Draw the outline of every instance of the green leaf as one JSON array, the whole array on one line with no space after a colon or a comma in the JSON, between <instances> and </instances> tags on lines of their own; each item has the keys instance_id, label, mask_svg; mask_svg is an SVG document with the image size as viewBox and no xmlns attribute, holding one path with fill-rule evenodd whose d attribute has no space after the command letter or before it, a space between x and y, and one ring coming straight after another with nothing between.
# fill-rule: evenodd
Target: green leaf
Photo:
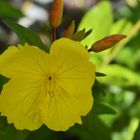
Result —
<instances>
[{"instance_id":1,"label":"green leaf","mask_svg":"<svg viewBox=\"0 0 140 140\"><path fill-rule=\"evenodd\" d=\"M0 39L3 40L5 39L6 32L5 31L3 28L0 28Z\"/></svg>"},{"instance_id":2,"label":"green leaf","mask_svg":"<svg viewBox=\"0 0 140 140\"><path fill-rule=\"evenodd\" d=\"M134 135L134 136L133 140L139 140L140 138L140 123L139 121L139 125Z\"/></svg>"},{"instance_id":3,"label":"green leaf","mask_svg":"<svg viewBox=\"0 0 140 140\"><path fill-rule=\"evenodd\" d=\"M92 115L94 114L90 114L82 118L82 124L84 125L79 125L77 124L69 129L69 130L65 132L65 139L68 140L66 139L76 140L74 139L81 140L93 140L94 137L94 140L111 140L110 135L110 130L98 117L94 116Z\"/></svg>"},{"instance_id":4,"label":"green leaf","mask_svg":"<svg viewBox=\"0 0 140 140\"><path fill-rule=\"evenodd\" d=\"M5 19L5 17L12 18L19 18L23 16L23 15L20 9L18 9L10 4L8 3L10 2L0 1L0 17L4 17Z\"/></svg>"},{"instance_id":5,"label":"green leaf","mask_svg":"<svg viewBox=\"0 0 140 140\"><path fill-rule=\"evenodd\" d=\"M83 18L79 26L79 30L83 29L84 27L87 30L91 29L94 31L91 34L82 41L84 45L86 45L91 46L95 41L100 39L108 35L110 31L110 28L112 24L112 10L111 3L108 1L102 1L100 2L88 11L86 14Z\"/></svg>"},{"instance_id":6,"label":"green leaf","mask_svg":"<svg viewBox=\"0 0 140 140\"><path fill-rule=\"evenodd\" d=\"M11 123L10 126L9 124L5 132L4 140L11 140L12 137L12 140L25 140L25 139L30 133L30 131L24 130L21 131L17 130L16 129Z\"/></svg>"},{"instance_id":7,"label":"green leaf","mask_svg":"<svg viewBox=\"0 0 140 140\"><path fill-rule=\"evenodd\" d=\"M67 133L66 137L67 135L66 139L67 139L71 138L71 140L74 140L76 138L78 140L93 140L93 138L92 134L90 134L88 130L87 131L87 127L86 129L84 125L77 125L76 123L76 125L72 127L67 131ZM74 136L74 138L72 138L70 137ZM83 123L85 124L84 120Z\"/></svg>"},{"instance_id":8,"label":"green leaf","mask_svg":"<svg viewBox=\"0 0 140 140\"><path fill-rule=\"evenodd\" d=\"M9 79L1 75L0 76L0 94L2 89L2 88L5 83L8 82Z\"/></svg>"},{"instance_id":9,"label":"green leaf","mask_svg":"<svg viewBox=\"0 0 140 140\"><path fill-rule=\"evenodd\" d=\"M56 132L49 129L44 125L42 127L35 131L34 131L31 133L30 134L26 139L27 140L47 140L56 139Z\"/></svg>"},{"instance_id":10,"label":"green leaf","mask_svg":"<svg viewBox=\"0 0 140 140\"><path fill-rule=\"evenodd\" d=\"M31 45L34 45L38 47L43 50L47 51L48 53L48 49L47 46L44 45L40 38L36 33L31 30L20 25L14 22L7 19L3 20L3 22L12 30L16 33L18 37L21 44L27 43Z\"/></svg>"},{"instance_id":11,"label":"green leaf","mask_svg":"<svg viewBox=\"0 0 140 140\"><path fill-rule=\"evenodd\" d=\"M85 29L83 29L79 31L72 35L71 39L75 40L76 41L80 41L84 38L85 34Z\"/></svg>"},{"instance_id":12,"label":"green leaf","mask_svg":"<svg viewBox=\"0 0 140 140\"><path fill-rule=\"evenodd\" d=\"M106 74L98 72L96 72L96 76L98 77L102 77L107 75Z\"/></svg>"},{"instance_id":13,"label":"green leaf","mask_svg":"<svg viewBox=\"0 0 140 140\"><path fill-rule=\"evenodd\" d=\"M96 79L95 78L95 82L92 88L92 93L95 95L93 95L96 100L97 100L105 96L106 94L102 84Z\"/></svg>"},{"instance_id":14,"label":"green leaf","mask_svg":"<svg viewBox=\"0 0 140 140\"><path fill-rule=\"evenodd\" d=\"M110 137L111 132L109 128L97 117L91 114L85 117L84 118L83 122L85 127L89 133L91 136L92 134L92 140L94 136L95 140L111 140L111 135Z\"/></svg>"},{"instance_id":15,"label":"green leaf","mask_svg":"<svg viewBox=\"0 0 140 140\"><path fill-rule=\"evenodd\" d=\"M138 86L139 88L140 84L140 75L131 70L128 69L122 66L116 64L112 64L102 68L102 72L107 74L107 76L102 78L100 78L100 82L111 85L126 86L126 87L129 86Z\"/></svg>"},{"instance_id":16,"label":"green leaf","mask_svg":"<svg viewBox=\"0 0 140 140\"><path fill-rule=\"evenodd\" d=\"M6 126L7 126L7 122L5 117L1 116L0 117L0 131L5 130Z\"/></svg>"},{"instance_id":17,"label":"green leaf","mask_svg":"<svg viewBox=\"0 0 140 140\"><path fill-rule=\"evenodd\" d=\"M138 32L136 36L127 44L127 47L124 47L119 53L119 55L116 55L115 61L118 63L119 63L126 66L130 68L131 69L140 71L139 70L140 54L140 48L138 44L139 44L140 38L140 32Z\"/></svg>"},{"instance_id":18,"label":"green leaf","mask_svg":"<svg viewBox=\"0 0 140 140\"><path fill-rule=\"evenodd\" d=\"M124 18L123 18L121 19L120 19L114 23L113 24L110 31L110 34L128 34L128 33L132 27L132 23Z\"/></svg>"},{"instance_id":19,"label":"green leaf","mask_svg":"<svg viewBox=\"0 0 140 140\"><path fill-rule=\"evenodd\" d=\"M5 117L1 116L0 117L0 140L3 140L5 135L5 130L7 126L7 122Z\"/></svg>"},{"instance_id":20,"label":"green leaf","mask_svg":"<svg viewBox=\"0 0 140 140\"><path fill-rule=\"evenodd\" d=\"M105 103L100 102L96 102L96 100L93 106L92 112L96 115L110 114L116 114L116 111L111 107Z\"/></svg>"},{"instance_id":21,"label":"green leaf","mask_svg":"<svg viewBox=\"0 0 140 140\"><path fill-rule=\"evenodd\" d=\"M84 37L82 38L84 39L89 36L92 32L94 30L91 29L86 32L85 33Z\"/></svg>"}]
</instances>

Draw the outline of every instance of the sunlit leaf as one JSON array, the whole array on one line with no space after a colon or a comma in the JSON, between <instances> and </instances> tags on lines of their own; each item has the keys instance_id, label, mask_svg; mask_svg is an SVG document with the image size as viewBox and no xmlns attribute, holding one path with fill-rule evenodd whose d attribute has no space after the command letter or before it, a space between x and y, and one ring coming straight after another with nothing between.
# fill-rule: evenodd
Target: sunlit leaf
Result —
<instances>
[{"instance_id":1,"label":"sunlit leaf","mask_svg":"<svg viewBox=\"0 0 140 140\"><path fill-rule=\"evenodd\" d=\"M124 65L128 67L129 67L134 70L139 69L140 52L139 45L138 46L140 39L140 31L130 42L127 46L128 47L124 47L119 53L119 55L116 55L115 60L116 62Z\"/></svg>"},{"instance_id":2,"label":"sunlit leaf","mask_svg":"<svg viewBox=\"0 0 140 140\"><path fill-rule=\"evenodd\" d=\"M101 83L102 82L108 84L114 85L125 86L134 86L134 85L139 87L140 85L140 75L136 73L135 72L128 69L122 66L115 64L111 64L113 65L109 65L103 68L102 71L102 72L107 74L108 75L99 79Z\"/></svg>"},{"instance_id":3,"label":"sunlit leaf","mask_svg":"<svg viewBox=\"0 0 140 140\"><path fill-rule=\"evenodd\" d=\"M83 29L84 27L87 31L88 30L92 29L93 31L90 35L83 40L82 43L85 45L91 46L93 43L94 42L99 39L103 37L108 35L110 31L110 28L112 24L112 9L110 1L102 1L100 2L88 11L83 18L79 26L79 30Z\"/></svg>"},{"instance_id":4,"label":"sunlit leaf","mask_svg":"<svg viewBox=\"0 0 140 140\"><path fill-rule=\"evenodd\" d=\"M140 123L139 121L139 125L134 135L134 136L133 140L139 140L140 138Z\"/></svg>"},{"instance_id":5,"label":"sunlit leaf","mask_svg":"<svg viewBox=\"0 0 140 140\"><path fill-rule=\"evenodd\" d=\"M125 19L126 18L121 18L123 19L120 19L114 23L113 23L111 27L110 34L128 34L128 33L132 27L132 23L130 21Z\"/></svg>"}]
</instances>

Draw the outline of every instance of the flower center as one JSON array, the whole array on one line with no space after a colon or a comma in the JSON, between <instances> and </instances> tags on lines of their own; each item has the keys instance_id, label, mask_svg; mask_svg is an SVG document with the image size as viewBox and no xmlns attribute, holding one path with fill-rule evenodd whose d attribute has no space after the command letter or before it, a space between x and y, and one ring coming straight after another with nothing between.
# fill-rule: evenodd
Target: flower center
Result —
<instances>
[{"instance_id":1,"label":"flower center","mask_svg":"<svg viewBox=\"0 0 140 140\"><path fill-rule=\"evenodd\" d=\"M52 80L52 76L49 76L48 79L49 80L51 81Z\"/></svg>"},{"instance_id":2,"label":"flower center","mask_svg":"<svg viewBox=\"0 0 140 140\"><path fill-rule=\"evenodd\" d=\"M51 75L47 75L44 82L45 82L44 85L45 83L46 91L46 95L47 93L50 94L52 97L55 89L55 80L54 75L50 74Z\"/></svg>"}]
</instances>

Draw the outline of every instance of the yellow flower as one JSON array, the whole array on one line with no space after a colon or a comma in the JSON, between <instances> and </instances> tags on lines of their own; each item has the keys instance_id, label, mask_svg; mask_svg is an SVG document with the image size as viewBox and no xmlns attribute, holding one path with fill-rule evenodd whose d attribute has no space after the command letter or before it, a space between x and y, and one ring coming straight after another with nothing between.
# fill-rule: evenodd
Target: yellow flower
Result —
<instances>
[{"instance_id":1,"label":"yellow flower","mask_svg":"<svg viewBox=\"0 0 140 140\"><path fill-rule=\"evenodd\" d=\"M95 66L89 62L89 55L86 49L78 42L69 39L63 38L58 40L53 43L49 54L45 52L34 46L26 45L12 46L7 49L0 57L0 74L11 79L4 86L0 96L0 110L1 114L7 117L9 123L14 123L15 127L20 130L24 129L33 130L37 129L43 124L47 125L51 129L57 131L65 131L70 127L77 123L81 124L81 116L85 116L89 112L91 108L93 103L93 99L91 89L95 79Z\"/></svg>"}]
</instances>

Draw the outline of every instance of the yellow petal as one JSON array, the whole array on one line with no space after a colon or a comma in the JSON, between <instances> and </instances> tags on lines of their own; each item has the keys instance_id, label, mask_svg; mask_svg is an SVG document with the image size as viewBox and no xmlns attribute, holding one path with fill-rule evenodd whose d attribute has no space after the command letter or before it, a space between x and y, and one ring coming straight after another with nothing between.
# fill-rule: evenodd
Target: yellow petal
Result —
<instances>
[{"instance_id":1,"label":"yellow petal","mask_svg":"<svg viewBox=\"0 0 140 140\"><path fill-rule=\"evenodd\" d=\"M70 96L69 97L69 93L68 93L59 87L58 87L54 93L54 97L50 97L50 99L49 103L47 97L43 99L45 100L42 102L41 111L42 122L46 124L48 127L49 128L56 131L65 131L75 124L76 123L82 124L81 123L81 117L82 115L86 115L90 110L92 106L93 102L93 98L91 94L91 91L88 91L89 94L84 94L84 97L82 94L84 93L81 93L81 96L77 97L78 98Z\"/></svg>"},{"instance_id":2,"label":"yellow petal","mask_svg":"<svg viewBox=\"0 0 140 140\"><path fill-rule=\"evenodd\" d=\"M85 115L89 112L91 108L93 103L93 99L91 89L95 79L95 66L88 61L89 57L89 55L85 49L80 43L73 41L72 40L63 38L54 42L52 46L50 54L56 57L56 64L58 68L58 69L55 74L55 89L51 97L50 95L46 95L46 96L42 102L41 108L41 112L42 120L49 128L54 130L57 131L64 131L75 124L76 123L81 123L81 119L80 117Z\"/></svg>"},{"instance_id":3,"label":"yellow petal","mask_svg":"<svg viewBox=\"0 0 140 140\"><path fill-rule=\"evenodd\" d=\"M4 87L0 97L0 111L2 115L7 116L9 123L13 122L17 129L26 129L33 130L38 128L43 123L47 125L51 129L58 131L64 131L76 123L81 123L81 117L87 114L90 110L92 106L93 102L93 98L91 93L91 89L95 79L95 66L89 62L89 55L86 49L78 42L69 39L63 38L54 42L50 51L50 55L33 46L28 46L28 45L16 47L11 47L0 56L0 74L12 78ZM50 80L48 76L52 76Z\"/></svg>"},{"instance_id":4,"label":"yellow petal","mask_svg":"<svg viewBox=\"0 0 140 140\"><path fill-rule=\"evenodd\" d=\"M0 54L0 74L4 75L5 76L10 78L15 77L19 78L18 77L25 79L26 78L30 79L33 78L40 78L41 74L42 73L46 72L46 63L47 63L46 59L48 58L48 54L38 48L34 46L30 46L26 44L25 46L21 46L21 44L19 47L13 46L9 47L1 56Z\"/></svg>"},{"instance_id":5,"label":"yellow petal","mask_svg":"<svg viewBox=\"0 0 140 140\"><path fill-rule=\"evenodd\" d=\"M55 57L58 69L57 73L61 73L70 69L74 69L72 68L77 66L77 64L79 65L84 59L84 61L88 61L89 59L89 53L87 51L79 42L71 40L66 38L61 38L63 39L56 40L52 45L50 52L51 56L52 54L54 58Z\"/></svg>"},{"instance_id":6,"label":"yellow petal","mask_svg":"<svg viewBox=\"0 0 140 140\"><path fill-rule=\"evenodd\" d=\"M83 57L87 59L87 60L89 59L89 55L87 51L84 47L80 42L74 41L70 39L66 38L62 38L60 39L59 39L54 42L53 43L51 47L50 53L53 54L62 59L66 57L67 55L69 55L67 56L72 55L76 57L76 55L79 59L81 56L81 58ZM61 52L61 56L60 54ZM63 57L62 55L63 53Z\"/></svg>"},{"instance_id":7,"label":"yellow petal","mask_svg":"<svg viewBox=\"0 0 140 140\"><path fill-rule=\"evenodd\" d=\"M41 85L38 84L37 81L33 83L28 82L27 80L20 79L18 80L11 80L6 84L4 85L0 98L0 111L2 115L7 116L9 124L10 123L14 123L15 127L20 130L26 129L30 130L34 130L38 128L42 125L42 122L38 119L36 120L37 115L38 101L38 96L40 92L41 88Z\"/></svg>"},{"instance_id":8,"label":"yellow petal","mask_svg":"<svg viewBox=\"0 0 140 140\"><path fill-rule=\"evenodd\" d=\"M78 42L70 40L70 39L63 38L54 42L54 43L52 46L50 54L55 56L56 58L56 62L55 62L58 68L58 69L55 74L58 82L56 83L59 85L63 87L68 87L64 89L72 90L71 94L72 96L73 91L74 91L80 87L80 89L83 88L82 90L87 90L91 89L95 79L95 65L91 64L89 61L89 54L85 48ZM75 93L74 94L75 96Z\"/></svg>"},{"instance_id":9,"label":"yellow petal","mask_svg":"<svg viewBox=\"0 0 140 140\"><path fill-rule=\"evenodd\" d=\"M39 109L38 111L40 100L40 95L42 90L42 86L44 83L45 76L51 71L55 68L55 66L53 62L54 61L48 54L34 46L24 45L26 46L19 45L18 47L12 46L7 49L0 57L0 74L10 78L11 79L4 87L0 96L0 111L2 115L7 116L9 124L10 123L14 123L17 129L26 129L33 130L39 128L42 123L42 122L39 121Z\"/></svg>"}]
</instances>

